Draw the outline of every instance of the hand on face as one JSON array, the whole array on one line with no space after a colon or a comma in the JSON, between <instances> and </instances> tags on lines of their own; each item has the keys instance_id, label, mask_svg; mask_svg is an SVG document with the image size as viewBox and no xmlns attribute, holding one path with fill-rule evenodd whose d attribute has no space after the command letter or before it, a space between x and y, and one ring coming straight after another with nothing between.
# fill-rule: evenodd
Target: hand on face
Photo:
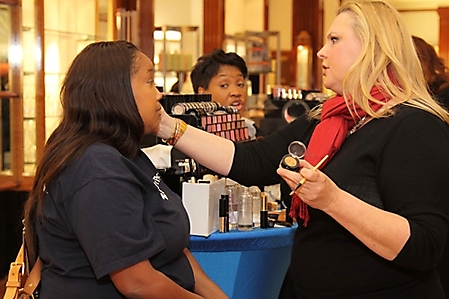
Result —
<instances>
[{"instance_id":1,"label":"hand on face","mask_svg":"<svg viewBox=\"0 0 449 299\"><path fill-rule=\"evenodd\" d=\"M318 170L313 170L313 165L304 160L300 160L300 173L287 170L283 168L278 168L277 172L286 182L290 187L293 190L304 177L307 181L295 192L305 203L314 208L322 210L325 210L333 200L340 189L336 186L334 182L322 172Z\"/></svg>"},{"instance_id":2,"label":"hand on face","mask_svg":"<svg viewBox=\"0 0 449 299\"><path fill-rule=\"evenodd\" d=\"M161 105L161 119L159 125L159 126L156 132L154 132L159 138L166 139L170 138L171 135L175 126L175 119L167 114L164 108Z\"/></svg>"}]
</instances>

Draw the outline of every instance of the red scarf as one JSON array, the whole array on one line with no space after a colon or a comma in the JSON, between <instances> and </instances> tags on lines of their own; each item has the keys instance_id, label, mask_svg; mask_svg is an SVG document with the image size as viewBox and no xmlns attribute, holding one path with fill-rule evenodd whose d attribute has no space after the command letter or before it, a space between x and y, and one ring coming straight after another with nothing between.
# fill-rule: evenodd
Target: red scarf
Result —
<instances>
[{"instance_id":1,"label":"red scarf","mask_svg":"<svg viewBox=\"0 0 449 299\"><path fill-rule=\"evenodd\" d=\"M320 170L328 163L337 152L345 140L350 129L367 114L358 105L350 103L352 115L343 97L344 96L335 96L325 101L322 107L321 120L315 129L311 137L304 159L308 161L311 165L316 165L326 154L330 157L321 165ZM306 226L310 218L308 212L307 204L302 201L295 192L292 197L290 215L293 218L299 218L303 220L303 225ZM385 102L388 100L385 95L380 92L378 88L373 87L370 94L376 99ZM382 105L371 102L370 106L376 112Z\"/></svg>"}]
</instances>

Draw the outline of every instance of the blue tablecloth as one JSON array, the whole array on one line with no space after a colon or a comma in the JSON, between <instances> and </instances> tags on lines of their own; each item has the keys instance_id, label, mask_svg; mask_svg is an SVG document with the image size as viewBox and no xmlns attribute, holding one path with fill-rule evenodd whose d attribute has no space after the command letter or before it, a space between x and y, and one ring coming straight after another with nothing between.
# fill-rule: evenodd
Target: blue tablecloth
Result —
<instances>
[{"instance_id":1,"label":"blue tablecloth","mask_svg":"<svg viewBox=\"0 0 449 299\"><path fill-rule=\"evenodd\" d=\"M266 229L257 228L247 232L233 231L226 233L215 232L208 237L191 236L189 249L212 280L216 282L231 299L273 299L277 298L283 279L289 264L294 234L297 227L275 227Z\"/></svg>"}]
</instances>

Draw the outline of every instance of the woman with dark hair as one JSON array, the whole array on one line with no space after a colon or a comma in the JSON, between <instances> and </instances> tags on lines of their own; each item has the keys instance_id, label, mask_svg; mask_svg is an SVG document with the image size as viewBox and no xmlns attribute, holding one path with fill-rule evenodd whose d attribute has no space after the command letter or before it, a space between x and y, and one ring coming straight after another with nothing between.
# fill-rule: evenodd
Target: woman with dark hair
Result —
<instances>
[{"instance_id":1,"label":"woman with dark hair","mask_svg":"<svg viewBox=\"0 0 449 299\"><path fill-rule=\"evenodd\" d=\"M429 91L433 94L436 99L440 102L449 110L449 71L441 57L439 57L434 48L420 37L412 36L418 56L420 60L424 75L427 82ZM449 298L449 230L446 240L446 245L442 256L438 264L437 269L446 297Z\"/></svg>"},{"instance_id":2,"label":"woman with dark hair","mask_svg":"<svg viewBox=\"0 0 449 299\"><path fill-rule=\"evenodd\" d=\"M193 89L195 93L202 94L210 94L213 101L218 103L223 106L230 106L235 107L244 117L246 99L247 99L247 89L248 71L245 60L235 52L225 52L220 49L216 49L211 52L200 57L194 66L190 75ZM244 118L246 128L247 126L250 138L255 138L258 132L254 121L248 118Z\"/></svg>"},{"instance_id":3,"label":"woman with dark hair","mask_svg":"<svg viewBox=\"0 0 449 299\"><path fill-rule=\"evenodd\" d=\"M436 52L433 46L429 44L421 38L413 35L413 39L418 56L420 60L424 75L427 82L429 90L436 98L439 101L449 110L449 70L444 61Z\"/></svg>"},{"instance_id":4,"label":"woman with dark hair","mask_svg":"<svg viewBox=\"0 0 449 299\"><path fill-rule=\"evenodd\" d=\"M92 43L80 52L67 72L61 91L63 114L61 122L49 138L37 167L35 179L25 210L26 238L34 260L38 255L43 263L40 288L40 298L226 298L225 294L208 278L187 248L189 240L189 220L180 198L165 185L152 163L140 149L140 141L143 135L157 132L161 118L160 94L154 82L154 67L150 59L132 44L124 41ZM185 128L180 126L177 134L181 134Z\"/></svg>"},{"instance_id":5,"label":"woman with dark hair","mask_svg":"<svg viewBox=\"0 0 449 299\"><path fill-rule=\"evenodd\" d=\"M190 76L193 88L195 93L204 94L212 94L212 100L224 106L235 106L239 111L244 108L247 95L247 86L246 81L248 78L248 70L245 61L237 53L231 52L226 53L220 49L216 49L211 52L200 57L193 68Z\"/></svg>"}]
</instances>

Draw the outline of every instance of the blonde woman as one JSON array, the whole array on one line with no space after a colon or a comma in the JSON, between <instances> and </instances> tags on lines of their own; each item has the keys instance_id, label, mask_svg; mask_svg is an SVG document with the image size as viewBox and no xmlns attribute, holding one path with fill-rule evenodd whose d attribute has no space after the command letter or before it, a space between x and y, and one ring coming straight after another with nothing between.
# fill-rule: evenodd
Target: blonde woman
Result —
<instances>
[{"instance_id":1,"label":"blonde woman","mask_svg":"<svg viewBox=\"0 0 449 299\"><path fill-rule=\"evenodd\" d=\"M304 177L306 181L294 194L291 205L291 214L298 222L289 269L278 298L445 298L435 267L443 251L449 220L449 185L446 180L449 167L449 115L429 94L410 33L396 10L382 1L355 1L343 4L329 29L325 45L318 53L323 62L324 85L335 92L336 96L329 99L309 119L301 117L279 131L251 144L235 144L189 127L175 146L208 167L246 185L273 184L281 176L293 190ZM279 162L291 140L300 140L307 144L307 151L299 173L278 168ZM173 132L174 120L163 113L159 136L166 138ZM312 168L327 155L328 157L317 171Z\"/></svg>"}]
</instances>

